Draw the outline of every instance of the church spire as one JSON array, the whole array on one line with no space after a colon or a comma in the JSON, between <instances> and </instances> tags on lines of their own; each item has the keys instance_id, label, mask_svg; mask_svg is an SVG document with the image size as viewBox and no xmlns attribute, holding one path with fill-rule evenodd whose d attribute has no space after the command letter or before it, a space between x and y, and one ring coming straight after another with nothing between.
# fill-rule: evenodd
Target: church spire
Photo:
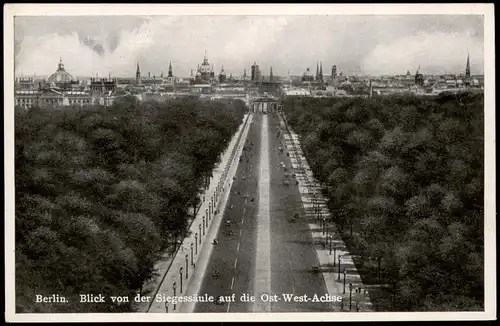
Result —
<instances>
[{"instance_id":1,"label":"church spire","mask_svg":"<svg viewBox=\"0 0 500 326\"><path fill-rule=\"evenodd\" d=\"M173 77L173 73L172 69L171 60L169 63L168 73L168 77Z\"/></svg>"},{"instance_id":2,"label":"church spire","mask_svg":"<svg viewBox=\"0 0 500 326\"><path fill-rule=\"evenodd\" d=\"M136 77L136 82L139 83L140 83L141 74L140 71L139 61L137 61Z\"/></svg>"},{"instance_id":3,"label":"church spire","mask_svg":"<svg viewBox=\"0 0 500 326\"><path fill-rule=\"evenodd\" d=\"M316 77L315 75L316 79L317 81L319 77L319 62L317 62Z\"/></svg>"},{"instance_id":4,"label":"church spire","mask_svg":"<svg viewBox=\"0 0 500 326\"><path fill-rule=\"evenodd\" d=\"M270 81L273 81L273 71L271 66L270 69Z\"/></svg>"},{"instance_id":5,"label":"church spire","mask_svg":"<svg viewBox=\"0 0 500 326\"><path fill-rule=\"evenodd\" d=\"M323 80L323 73L322 66L322 62L320 62L319 74L319 78L322 82Z\"/></svg>"},{"instance_id":6,"label":"church spire","mask_svg":"<svg viewBox=\"0 0 500 326\"><path fill-rule=\"evenodd\" d=\"M468 53L466 65L465 77L468 79L470 78L470 54Z\"/></svg>"}]
</instances>

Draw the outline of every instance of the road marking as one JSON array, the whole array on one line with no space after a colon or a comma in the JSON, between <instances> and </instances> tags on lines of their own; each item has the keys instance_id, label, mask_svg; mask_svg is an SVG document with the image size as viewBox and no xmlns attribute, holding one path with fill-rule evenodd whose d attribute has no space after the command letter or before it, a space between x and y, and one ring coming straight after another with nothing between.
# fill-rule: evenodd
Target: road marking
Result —
<instances>
[{"instance_id":1,"label":"road marking","mask_svg":"<svg viewBox=\"0 0 500 326\"><path fill-rule=\"evenodd\" d=\"M270 249L271 245L270 234L270 203L269 199L270 189L270 166L269 161L270 157L268 127L268 120L266 114L262 119L261 139L259 175L259 182L258 221L256 249L255 275L256 277L254 285L254 295L259 297L263 294L267 294L271 293L271 276ZM264 302L259 300L254 306L254 312L271 312L271 307L270 302Z\"/></svg>"},{"instance_id":2,"label":"road marking","mask_svg":"<svg viewBox=\"0 0 500 326\"><path fill-rule=\"evenodd\" d=\"M237 248L237 252L239 252L240 243L238 242Z\"/></svg>"},{"instance_id":3,"label":"road marking","mask_svg":"<svg viewBox=\"0 0 500 326\"><path fill-rule=\"evenodd\" d=\"M235 259L234 268L236 269L238 258ZM233 279L234 281L234 278Z\"/></svg>"}]
</instances>

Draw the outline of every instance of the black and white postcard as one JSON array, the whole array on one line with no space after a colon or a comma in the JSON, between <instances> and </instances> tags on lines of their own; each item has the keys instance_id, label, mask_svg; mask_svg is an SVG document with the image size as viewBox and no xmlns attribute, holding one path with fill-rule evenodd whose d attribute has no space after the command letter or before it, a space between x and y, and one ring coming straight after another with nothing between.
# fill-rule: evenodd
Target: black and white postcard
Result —
<instances>
[{"instance_id":1,"label":"black and white postcard","mask_svg":"<svg viewBox=\"0 0 500 326\"><path fill-rule=\"evenodd\" d=\"M355 321L496 319L494 19L492 4L397 5L227 5L5 4L4 77L6 312L8 321Z\"/></svg>"}]
</instances>

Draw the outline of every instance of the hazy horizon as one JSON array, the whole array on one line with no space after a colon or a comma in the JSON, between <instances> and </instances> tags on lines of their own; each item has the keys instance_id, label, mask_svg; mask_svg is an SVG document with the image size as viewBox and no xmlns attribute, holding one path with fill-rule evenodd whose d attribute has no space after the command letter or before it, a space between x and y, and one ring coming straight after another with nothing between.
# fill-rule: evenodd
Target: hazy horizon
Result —
<instances>
[{"instance_id":1,"label":"hazy horizon","mask_svg":"<svg viewBox=\"0 0 500 326\"><path fill-rule=\"evenodd\" d=\"M19 16L15 18L15 74L45 76L54 72L61 56L68 72L75 76L102 76L133 77L139 60L142 76L167 74L169 62L173 64L174 75L187 77L202 62L205 49L217 75L223 65L226 72L239 76L255 62L260 65L262 74L268 75L270 66L276 76L300 75L309 67L315 74L317 61L322 61L324 75L329 75L333 64L346 75L385 75L404 74L409 70L413 75L419 66L423 74L461 74L465 72L467 54L471 59L471 74L476 75L484 74L484 19L482 15L337 15L310 15L306 16L153 16Z\"/></svg>"}]
</instances>

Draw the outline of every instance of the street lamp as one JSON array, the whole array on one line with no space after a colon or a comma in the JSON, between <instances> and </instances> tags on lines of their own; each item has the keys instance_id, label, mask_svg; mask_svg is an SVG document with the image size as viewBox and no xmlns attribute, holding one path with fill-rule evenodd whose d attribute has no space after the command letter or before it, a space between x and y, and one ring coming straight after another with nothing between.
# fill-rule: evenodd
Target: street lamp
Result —
<instances>
[{"instance_id":1,"label":"street lamp","mask_svg":"<svg viewBox=\"0 0 500 326\"><path fill-rule=\"evenodd\" d=\"M330 233L329 238L329 255L333 254L332 253L332 236ZM335 256L334 258L334 265L335 263Z\"/></svg>"},{"instance_id":2,"label":"street lamp","mask_svg":"<svg viewBox=\"0 0 500 326\"><path fill-rule=\"evenodd\" d=\"M207 218L210 218L210 215L208 211L208 207L206 210L205 208L205 215L209 217Z\"/></svg>"},{"instance_id":3,"label":"street lamp","mask_svg":"<svg viewBox=\"0 0 500 326\"><path fill-rule=\"evenodd\" d=\"M324 216L322 219L322 224L323 228L322 226L323 235L325 235L326 223L325 224L326 220L326 219Z\"/></svg>"},{"instance_id":4,"label":"street lamp","mask_svg":"<svg viewBox=\"0 0 500 326\"><path fill-rule=\"evenodd\" d=\"M183 284L182 280L183 282L183 276L182 278L183 272L183 267L180 267L179 274L180 272L180 293L182 293L183 288L182 284Z\"/></svg>"},{"instance_id":5,"label":"street lamp","mask_svg":"<svg viewBox=\"0 0 500 326\"><path fill-rule=\"evenodd\" d=\"M188 258L188 254L186 254L185 257L186 272L185 275L186 279L188 279L188 263L189 259Z\"/></svg>"},{"instance_id":6,"label":"street lamp","mask_svg":"<svg viewBox=\"0 0 500 326\"><path fill-rule=\"evenodd\" d=\"M176 282L174 282L173 284L173 288L174 298L176 295ZM173 310L176 310L176 306L175 302L177 301L174 301L173 308Z\"/></svg>"},{"instance_id":7,"label":"street lamp","mask_svg":"<svg viewBox=\"0 0 500 326\"><path fill-rule=\"evenodd\" d=\"M203 235L205 235L205 216L203 216Z\"/></svg>"},{"instance_id":8,"label":"street lamp","mask_svg":"<svg viewBox=\"0 0 500 326\"><path fill-rule=\"evenodd\" d=\"M201 245L201 234L202 236L201 231L201 224L199 224L199 235L200 233L199 242Z\"/></svg>"},{"instance_id":9,"label":"street lamp","mask_svg":"<svg viewBox=\"0 0 500 326\"><path fill-rule=\"evenodd\" d=\"M193 258L193 244L192 242L190 246L191 248L191 265L194 265Z\"/></svg>"},{"instance_id":10,"label":"street lamp","mask_svg":"<svg viewBox=\"0 0 500 326\"><path fill-rule=\"evenodd\" d=\"M334 249L334 254L333 261L334 267L336 264L336 252L337 246L335 245L333 249ZM340 266L340 261L339 264Z\"/></svg>"},{"instance_id":11,"label":"street lamp","mask_svg":"<svg viewBox=\"0 0 500 326\"><path fill-rule=\"evenodd\" d=\"M341 255L339 255L338 258L338 281L340 281L340 276L341 260Z\"/></svg>"},{"instance_id":12,"label":"street lamp","mask_svg":"<svg viewBox=\"0 0 500 326\"><path fill-rule=\"evenodd\" d=\"M344 271L343 286L344 284L343 289L343 294L347 293L346 292L346 275L347 273L345 268L344 267Z\"/></svg>"},{"instance_id":13,"label":"street lamp","mask_svg":"<svg viewBox=\"0 0 500 326\"><path fill-rule=\"evenodd\" d=\"M351 311L352 307L352 283L349 283L350 296L349 297L349 311Z\"/></svg>"},{"instance_id":14,"label":"street lamp","mask_svg":"<svg viewBox=\"0 0 500 326\"><path fill-rule=\"evenodd\" d=\"M195 254L197 254L198 240L198 233L195 233Z\"/></svg>"}]
</instances>

